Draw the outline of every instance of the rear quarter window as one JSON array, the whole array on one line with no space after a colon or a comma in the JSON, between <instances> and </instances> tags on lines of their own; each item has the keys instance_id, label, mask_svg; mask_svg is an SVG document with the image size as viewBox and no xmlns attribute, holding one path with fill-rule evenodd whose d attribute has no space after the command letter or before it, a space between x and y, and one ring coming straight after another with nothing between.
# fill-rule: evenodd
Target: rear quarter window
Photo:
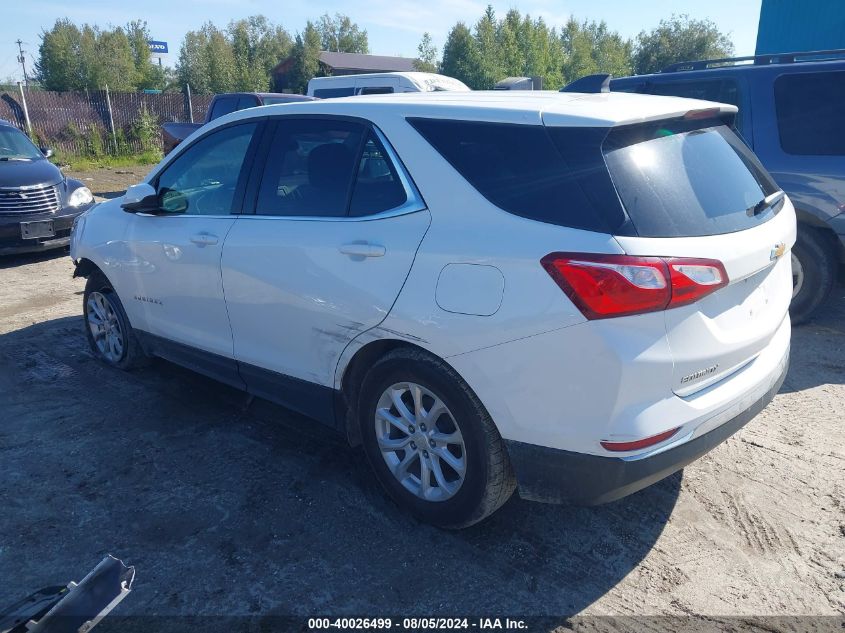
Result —
<instances>
[{"instance_id":1,"label":"rear quarter window","mask_svg":"<svg viewBox=\"0 0 845 633\"><path fill-rule=\"evenodd\" d=\"M778 130L782 149L788 154L799 155L845 155L845 79L845 70L835 72L799 73L779 76L774 83L774 88Z\"/></svg>"},{"instance_id":2,"label":"rear quarter window","mask_svg":"<svg viewBox=\"0 0 845 633\"><path fill-rule=\"evenodd\" d=\"M624 214L615 196L600 153L600 143L606 131L586 130L586 136L568 139L568 161L552 140L545 126L413 118L408 121L476 190L497 207L516 215L539 221L573 228L602 232L612 232L624 222ZM613 196L609 203L595 200L595 194ZM591 187L591 180L597 177L601 183Z\"/></svg>"}]
</instances>

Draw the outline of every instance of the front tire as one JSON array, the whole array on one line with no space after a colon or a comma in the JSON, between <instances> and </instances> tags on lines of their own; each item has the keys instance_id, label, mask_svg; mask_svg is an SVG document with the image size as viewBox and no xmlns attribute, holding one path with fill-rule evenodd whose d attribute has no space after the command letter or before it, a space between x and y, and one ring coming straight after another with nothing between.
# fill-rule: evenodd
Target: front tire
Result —
<instances>
[{"instance_id":1,"label":"front tire","mask_svg":"<svg viewBox=\"0 0 845 633\"><path fill-rule=\"evenodd\" d=\"M398 348L375 363L363 380L358 413L364 449L378 480L398 505L422 521L446 528L463 528L478 522L490 515L509 499L515 488L515 480L502 439L486 410L472 391L453 369L435 357L420 350Z\"/></svg>"},{"instance_id":2,"label":"front tire","mask_svg":"<svg viewBox=\"0 0 845 633\"><path fill-rule=\"evenodd\" d=\"M83 313L85 320L86 336L91 350L95 358L108 365L125 370L145 365L149 360L138 342L118 295L104 275L97 270L88 277L83 297Z\"/></svg>"},{"instance_id":3,"label":"front tire","mask_svg":"<svg viewBox=\"0 0 845 633\"><path fill-rule=\"evenodd\" d=\"M797 240L792 251L793 285L793 295L790 307L790 316L794 325L806 322L828 297L836 281L837 267L836 254L830 241L825 233L809 226L799 225Z\"/></svg>"}]
</instances>

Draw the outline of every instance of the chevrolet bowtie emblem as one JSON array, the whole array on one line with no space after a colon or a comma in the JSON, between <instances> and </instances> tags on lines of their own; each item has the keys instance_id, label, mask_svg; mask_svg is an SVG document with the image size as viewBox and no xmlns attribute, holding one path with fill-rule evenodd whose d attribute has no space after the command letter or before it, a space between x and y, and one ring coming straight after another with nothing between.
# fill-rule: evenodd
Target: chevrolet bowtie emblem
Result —
<instances>
[{"instance_id":1,"label":"chevrolet bowtie emblem","mask_svg":"<svg viewBox=\"0 0 845 633\"><path fill-rule=\"evenodd\" d=\"M783 255L786 249L786 244L782 242L775 245L770 254L770 260L774 261L779 258Z\"/></svg>"}]
</instances>

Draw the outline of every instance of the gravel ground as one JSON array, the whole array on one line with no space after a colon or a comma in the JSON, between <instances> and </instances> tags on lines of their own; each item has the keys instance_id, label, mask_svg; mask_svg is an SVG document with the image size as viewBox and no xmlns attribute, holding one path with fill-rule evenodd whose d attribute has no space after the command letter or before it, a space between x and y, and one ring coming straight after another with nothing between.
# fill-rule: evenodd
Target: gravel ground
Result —
<instances>
[{"instance_id":1,"label":"gravel ground","mask_svg":"<svg viewBox=\"0 0 845 633\"><path fill-rule=\"evenodd\" d=\"M144 165L142 166L135 166L108 168L97 168L85 170L76 170L68 168L63 169L64 173L69 176L83 181L88 188L99 198L109 199L122 195L128 186L139 183L152 169L154 165Z\"/></svg>"},{"instance_id":2,"label":"gravel ground","mask_svg":"<svg viewBox=\"0 0 845 633\"><path fill-rule=\"evenodd\" d=\"M80 313L84 280L71 279L72 265L65 253L0 260L0 503L5 510L0 539L0 608L37 588L79 578L108 551L137 567L136 589L119 607L117 614L374 615L528 614L552 616L585 615L755 616L842 615L845 611L845 287L840 286L813 324L794 329L791 372L775 401L738 434L681 473L620 502L596 508L551 507L514 498L488 522L454 534L418 524L386 501L359 451L352 450L318 424L258 399L246 410L240 393L162 361L145 370L125 374L99 365L87 350Z\"/></svg>"}]
</instances>

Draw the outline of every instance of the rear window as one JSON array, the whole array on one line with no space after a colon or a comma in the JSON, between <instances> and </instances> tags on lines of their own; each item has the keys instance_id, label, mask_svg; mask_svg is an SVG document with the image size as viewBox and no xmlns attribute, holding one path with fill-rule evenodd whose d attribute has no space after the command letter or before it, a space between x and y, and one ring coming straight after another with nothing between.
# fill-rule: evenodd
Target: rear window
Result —
<instances>
[{"instance_id":1,"label":"rear window","mask_svg":"<svg viewBox=\"0 0 845 633\"><path fill-rule=\"evenodd\" d=\"M817 73L801 73L779 76L774 84L778 128L782 149L787 153L795 155L845 155L845 75L845 71Z\"/></svg>"},{"instance_id":2,"label":"rear window","mask_svg":"<svg viewBox=\"0 0 845 633\"><path fill-rule=\"evenodd\" d=\"M544 126L427 119L408 119L412 126L477 190L492 203L505 211L534 220L575 228L603 232L612 232L624 222L624 214L616 199L602 205L593 199L593 193L605 194L613 190L600 154L600 143L607 130L587 130L583 138L573 138L567 147L573 149L566 158L558 149ZM596 176L600 181L597 187L589 185ZM592 147L592 152L580 150Z\"/></svg>"},{"instance_id":3,"label":"rear window","mask_svg":"<svg viewBox=\"0 0 845 633\"><path fill-rule=\"evenodd\" d=\"M606 163L619 196L637 235L647 237L706 236L733 232L753 227L771 218L779 208L766 210L756 215L749 211L764 198L778 189L761 164L731 129L714 120L710 121L664 123L615 129L611 131L603 145Z\"/></svg>"}]
</instances>

